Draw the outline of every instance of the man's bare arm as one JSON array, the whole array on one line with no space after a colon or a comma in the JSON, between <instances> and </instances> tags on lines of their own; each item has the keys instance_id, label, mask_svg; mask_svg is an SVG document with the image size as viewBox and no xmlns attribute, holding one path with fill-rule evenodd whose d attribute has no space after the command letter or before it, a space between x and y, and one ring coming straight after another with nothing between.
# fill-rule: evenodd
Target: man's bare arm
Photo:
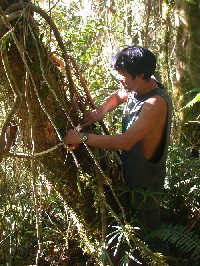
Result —
<instances>
[{"instance_id":1,"label":"man's bare arm","mask_svg":"<svg viewBox=\"0 0 200 266\"><path fill-rule=\"evenodd\" d=\"M158 123L165 125L167 113L167 105L165 101L162 97L156 96L145 103L140 114L140 115L133 125L123 134L107 135L102 135L90 134L87 143L88 145L100 148L115 150L128 150L132 148L137 142L143 140L145 136L149 134L154 128L158 126ZM74 130L70 130L66 135L64 140L66 144L78 144L82 142L81 138L82 138L83 133L78 134Z\"/></svg>"},{"instance_id":2,"label":"man's bare arm","mask_svg":"<svg viewBox=\"0 0 200 266\"><path fill-rule=\"evenodd\" d=\"M85 115L82 126L83 128L97 121L98 121L102 120L106 113L115 109L121 104L125 102L126 101L128 97L128 93L123 89L120 89L108 97L103 103L103 104L98 107L94 110L88 111Z\"/></svg>"}]
</instances>

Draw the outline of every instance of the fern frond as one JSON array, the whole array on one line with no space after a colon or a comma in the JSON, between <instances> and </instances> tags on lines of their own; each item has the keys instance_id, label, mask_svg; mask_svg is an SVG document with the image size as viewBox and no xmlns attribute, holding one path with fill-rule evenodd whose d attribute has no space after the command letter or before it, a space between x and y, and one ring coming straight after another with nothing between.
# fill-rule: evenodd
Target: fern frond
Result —
<instances>
[{"instance_id":1,"label":"fern frond","mask_svg":"<svg viewBox=\"0 0 200 266\"><path fill-rule=\"evenodd\" d=\"M188 108L192 107L195 103L200 102L200 93L198 93L193 100L192 100L185 106L182 108Z\"/></svg>"},{"instance_id":2,"label":"fern frond","mask_svg":"<svg viewBox=\"0 0 200 266\"><path fill-rule=\"evenodd\" d=\"M190 252L192 253L191 257L195 259L199 258L200 256L200 239L196 233L195 231L192 231L185 226L178 224L174 226L171 224L162 224L160 228L151 232L151 233L148 237L148 238L152 238L157 237L164 241L168 241L170 243L174 244L180 251L184 253L188 253Z\"/></svg>"}]
</instances>

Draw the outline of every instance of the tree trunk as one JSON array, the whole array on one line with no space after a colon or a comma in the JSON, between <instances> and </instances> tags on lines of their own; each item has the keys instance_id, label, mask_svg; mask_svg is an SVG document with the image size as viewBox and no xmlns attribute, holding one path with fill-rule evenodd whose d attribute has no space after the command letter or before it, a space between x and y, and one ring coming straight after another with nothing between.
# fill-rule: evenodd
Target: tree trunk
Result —
<instances>
[{"instance_id":1,"label":"tree trunk","mask_svg":"<svg viewBox=\"0 0 200 266\"><path fill-rule=\"evenodd\" d=\"M105 229L101 224L101 220L95 206L95 198L99 207L99 201L103 198L98 195L103 193L102 188L99 189L95 169L97 167L105 181L107 177L93 157L93 150L89 150L82 144L78 146L75 150L71 150L61 144L67 128L72 128L81 123L77 113L84 112L84 106L75 87L72 62L64 50L62 51L66 66L66 82L64 82L64 77L58 69L57 65L52 61L52 57L42 43L37 26L32 15L35 11L47 17L46 19L56 34L55 26L45 13L32 5L22 4L18 4L8 6L4 1L0 1L1 9L0 14L4 19L0 20L1 55L0 58L0 80L3 90L11 107L3 126L1 134L0 150L3 155L11 156L9 148L5 149L5 141L4 137L8 126L12 123L17 124L18 129L23 135L24 144L31 154L29 159L33 158L41 163L47 172L48 178L63 197L67 204L73 211L86 232L88 237L91 236L91 239L101 239L101 227ZM56 38L61 49L65 48L58 34ZM117 179L116 173L112 172L113 184ZM51 148L59 144L56 149L51 150ZM112 168L116 170L116 165ZM102 209L100 213L105 213ZM22 154L17 156L26 156ZM11 121L15 118L15 122Z\"/></svg>"},{"instance_id":2,"label":"tree trunk","mask_svg":"<svg viewBox=\"0 0 200 266\"><path fill-rule=\"evenodd\" d=\"M174 125L175 129L177 125L177 138L181 144L184 144L185 146L198 151L200 143L199 142L199 126L198 122L199 110L199 101L190 108L183 108L199 93L200 75L199 77L200 43L200 27L199 23L200 11L199 0L194 1L170 1L165 1L165 10L166 14L165 21L166 26L165 37L165 44L164 48L165 52L165 61L164 68L167 69L166 73L168 73L167 79L168 79L169 88L172 88L172 95L174 98L175 115L179 116L175 122L180 121Z\"/></svg>"},{"instance_id":3,"label":"tree trunk","mask_svg":"<svg viewBox=\"0 0 200 266\"><path fill-rule=\"evenodd\" d=\"M180 63L179 66L180 66L182 62L183 68L179 67L179 73L180 78L178 81L180 88L182 88L183 102L183 107L196 96L200 91L200 77L199 73L200 51L200 25L199 21L200 15L200 8L199 1L198 0L194 1L182 1L179 7L179 11L185 13L185 24L182 20L178 29L178 33L177 38L178 48L181 48L180 43L183 48L179 50L182 51L182 54L179 53L179 57L176 59L180 59ZM199 131L200 129L198 121L200 114L200 102L198 102L190 108L184 109L184 123L182 129L185 134L183 141L186 145L190 147L192 152L198 152L200 147L199 136Z\"/></svg>"}]
</instances>

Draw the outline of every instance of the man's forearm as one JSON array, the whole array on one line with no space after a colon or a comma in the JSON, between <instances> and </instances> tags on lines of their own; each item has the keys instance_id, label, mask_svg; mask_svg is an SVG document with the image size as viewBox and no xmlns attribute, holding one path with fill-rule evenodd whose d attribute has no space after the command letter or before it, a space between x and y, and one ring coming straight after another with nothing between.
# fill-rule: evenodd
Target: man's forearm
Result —
<instances>
[{"instance_id":1,"label":"man's forearm","mask_svg":"<svg viewBox=\"0 0 200 266\"><path fill-rule=\"evenodd\" d=\"M128 97L128 95L125 90L121 89L117 91L108 97L105 101L101 106L102 108L102 112L104 112L104 115L108 112L113 110L117 108L118 106L126 101Z\"/></svg>"},{"instance_id":2,"label":"man's forearm","mask_svg":"<svg viewBox=\"0 0 200 266\"><path fill-rule=\"evenodd\" d=\"M98 107L103 115L103 117L106 113L111 111L115 109L119 106L118 98L117 97L115 92L114 94L110 95L103 103L102 105Z\"/></svg>"},{"instance_id":3,"label":"man's forearm","mask_svg":"<svg viewBox=\"0 0 200 266\"><path fill-rule=\"evenodd\" d=\"M115 109L121 104L126 101L127 97L128 97L127 93L123 90L119 90L111 95L104 101L102 105L98 106L95 110L89 111L85 114L83 122L83 128L97 121L98 121L102 120L106 113L111 111Z\"/></svg>"}]
</instances>

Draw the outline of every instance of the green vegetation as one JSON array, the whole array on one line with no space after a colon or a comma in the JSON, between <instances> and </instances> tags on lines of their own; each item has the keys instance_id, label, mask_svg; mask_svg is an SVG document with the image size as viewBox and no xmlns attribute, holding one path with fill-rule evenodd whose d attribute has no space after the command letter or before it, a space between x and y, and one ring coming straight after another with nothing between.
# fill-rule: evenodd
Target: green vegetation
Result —
<instances>
[{"instance_id":1,"label":"green vegetation","mask_svg":"<svg viewBox=\"0 0 200 266\"><path fill-rule=\"evenodd\" d=\"M34 1L46 11L34 13L34 22L26 12L28 8L24 8L22 13L7 12L11 27L6 24L1 11L0 24L0 89L0 126L1 130L0 147L0 265L18 266L39 265L114 265L113 257L124 245L125 249L118 265L126 265L130 257L138 262L141 258L147 261L148 265L199 265L200 233L200 212L199 113L199 68L200 26L195 24L195 18L199 18L200 8L198 1L188 1L184 4L179 1L126 1L90 1L70 1ZM145 237L156 237L169 242L171 262L160 253L153 253L139 237L139 228L134 225L134 217L129 218L129 211L119 200L125 191L119 189L121 178L115 155L109 152L101 154L95 150L77 148L74 153L66 152L60 147L42 156L34 157L35 150L39 152L47 150L59 143L67 126L77 125L81 120L84 111L94 107L88 100L84 86L88 89L93 100L96 105L117 88L118 84L110 67L110 58L117 49L133 43L149 47L158 57L157 75L167 87L172 97L174 108L171 143L167 165L167 176L163 191L162 212L163 223L159 230L151 233ZM121 132L120 110L106 115L104 122L110 133ZM70 73L66 73L65 69L61 69L57 63L52 61L52 55L63 61ZM52 25L54 21L64 45L59 43ZM102 127L97 122L95 131L104 134ZM10 129L17 124L17 132L11 137ZM0 0L0 5L4 11L9 6ZM53 18L51 22L44 19L44 13ZM112 185L108 182L114 176ZM70 84L70 74L73 80Z\"/></svg>"}]
</instances>

